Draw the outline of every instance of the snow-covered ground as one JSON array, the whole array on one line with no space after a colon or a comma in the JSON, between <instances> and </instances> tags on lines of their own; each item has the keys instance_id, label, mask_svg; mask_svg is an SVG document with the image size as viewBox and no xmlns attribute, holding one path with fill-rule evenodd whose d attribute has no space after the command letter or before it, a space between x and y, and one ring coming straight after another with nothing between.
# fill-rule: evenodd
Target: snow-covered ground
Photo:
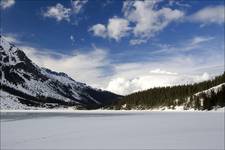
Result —
<instances>
[{"instance_id":1,"label":"snow-covered ground","mask_svg":"<svg viewBox=\"0 0 225 150\"><path fill-rule=\"evenodd\" d=\"M210 95L213 90L215 93L219 93L217 92L221 91L223 85L224 87L225 83L223 83L218 85L203 91L199 92L193 95L199 96L197 95L201 95L199 94L204 93L208 95Z\"/></svg>"},{"instance_id":2,"label":"snow-covered ground","mask_svg":"<svg viewBox=\"0 0 225 150\"><path fill-rule=\"evenodd\" d=\"M140 112L134 111L66 111L62 112L58 111L46 112L44 111L24 113L26 112L1 112L1 149L110 149L191 149L224 149L224 112L150 112L144 111Z\"/></svg>"}]
</instances>

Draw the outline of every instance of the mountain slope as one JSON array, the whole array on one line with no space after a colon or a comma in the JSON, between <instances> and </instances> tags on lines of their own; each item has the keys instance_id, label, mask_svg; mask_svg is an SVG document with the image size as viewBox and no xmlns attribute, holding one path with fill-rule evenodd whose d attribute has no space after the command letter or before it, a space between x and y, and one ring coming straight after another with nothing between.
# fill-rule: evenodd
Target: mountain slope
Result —
<instances>
[{"instance_id":1,"label":"mountain slope","mask_svg":"<svg viewBox=\"0 0 225 150\"><path fill-rule=\"evenodd\" d=\"M0 95L1 101L1 109L8 109L17 107L16 102L20 108L37 107L44 107L71 106L76 106L80 108L91 109L98 108L111 103L120 98L121 96L112 93L107 91L102 91L102 90L93 88L83 83L77 82L64 73L58 73L45 68L42 68L33 63L25 54L24 52L12 44L8 42L0 35L0 67L1 91Z\"/></svg>"},{"instance_id":2,"label":"mountain slope","mask_svg":"<svg viewBox=\"0 0 225 150\"><path fill-rule=\"evenodd\" d=\"M178 106L182 106L184 110L185 109L209 110L218 107L225 107L225 73L222 75L218 76L211 80L206 81L189 85L183 85L168 87L153 88L145 91L136 92L126 96L122 98L122 100L116 102L111 106L107 108L114 109L152 109L163 108L167 107L172 109Z\"/></svg>"}]
</instances>

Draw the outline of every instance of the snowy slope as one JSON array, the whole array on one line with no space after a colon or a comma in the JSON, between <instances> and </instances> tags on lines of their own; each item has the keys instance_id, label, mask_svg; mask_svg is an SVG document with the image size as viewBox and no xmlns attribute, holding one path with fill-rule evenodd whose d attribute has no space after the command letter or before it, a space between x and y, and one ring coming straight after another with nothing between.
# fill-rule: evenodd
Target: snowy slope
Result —
<instances>
[{"instance_id":1,"label":"snowy slope","mask_svg":"<svg viewBox=\"0 0 225 150\"><path fill-rule=\"evenodd\" d=\"M62 106L78 106L84 108L97 108L103 106L112 102L120 97L115 94L105 91L98 90L91 87L83 83L77 82L64 73L58 73L50 70L46 68L42 68L33 63L24 53L24 52L12 44L8 42L2 37L0 37L0 65L1 73L0 71L1 83L1 109L15 109L21 105L40 107L52 107L57 105ZM15 103L11 103L13 99ZM11 97L11 102L9 102L10 100ZM48 106L45 105L48 104Z\"/></svg>"},{"instance_id":2,"label":"snowy slope","mask_svg":"<svg viewBox=\"0 0 225 150\"><path fill-rule=\"evenodd\" d=\"M216 93L220 91L221 91L223 85L224 87L225 83L223 83L218 85L203 91L199 92L193 95L197 96L201 94L202 93L206 93L204 94L210 95L212 90L213 91Z\"/></svg>"},{"instance_id":3,"label":"snowy slope","mask_svg":"<svg viewBox=\"0 0 225 150\"><path fill-rule=\"evenodd\" d=\"M8 93L4 91L1 91L0 97L1 101L1 110L4 109L4 110L9 109L14 109L18 110L25 109L29 109L29 107L26 107L28 106L22 104L19 102L17 97Z\"/></svg>"}]
</instances>

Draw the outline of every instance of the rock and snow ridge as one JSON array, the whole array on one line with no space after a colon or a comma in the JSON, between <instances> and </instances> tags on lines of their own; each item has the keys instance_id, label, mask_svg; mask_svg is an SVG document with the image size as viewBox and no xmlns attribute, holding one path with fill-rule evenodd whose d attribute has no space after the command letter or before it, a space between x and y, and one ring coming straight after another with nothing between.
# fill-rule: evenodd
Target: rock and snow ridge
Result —
<instances>
[{"instance_id":1,"label":"rock and snow ridge","mask_svg":"<svg viewBox=\"0 0 225 150\"><path fill-rule=\"evenodd\" d=\"M222 85L223 87L225 84L225 83L220 84L218 85L203 91L199 92L193 95L198 96L203 93L204 93L208 95L210 95L212 90L213 91L216 93L222 89Z\"/></svg>"},{"instance_id":2,"label":"rock and snow ridge","mask_svg":"<svg viewBox=\"0 0 225 150\"><path fill-rule=\"evenodd\" d=\"M0 73L1 89L0 93L1 105L1 109L15 109L19 108L24 109L31 109L35 107L42 107L69 106L75 106L80 108L84 108L88 109L97 108L111 103L118 99L120 96L110 92L97 89L90 87L83 83L77 82L70 77L64 73L58 73L49 69L40 67L33 63L25 54L25 53L14 45L8 42L0 35Z\"/></svg>"}]
</instances>

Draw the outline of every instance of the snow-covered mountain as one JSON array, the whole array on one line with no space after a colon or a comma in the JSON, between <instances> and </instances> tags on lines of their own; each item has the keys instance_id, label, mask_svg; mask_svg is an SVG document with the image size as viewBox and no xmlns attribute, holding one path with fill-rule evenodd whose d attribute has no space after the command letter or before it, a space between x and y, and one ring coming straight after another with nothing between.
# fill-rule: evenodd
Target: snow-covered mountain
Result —
<instances>
[{"instance_id":1,"label":"snow-covered mountain","mask_svg":"<svg viewBox=\"0 0 225 150\"><path fill-rule=\"evenodd\" d=\"M223 87L224 85L225 87L225 83L220 84L218 85L203 91L199 92L193 95L198 96L202 94L205 94L209 96L210 96L212 92L217 93L221 91Z\"/></svg>"},{"instance_id":2,"label":"snow-covered mountain","mask_svg":"<svg viewBox=\"0 0 225 150\"><path fill-rule=\"evenodd\" d=\"M118 99L120 96L110 92L97 89L90 87L83 83L77 82L64 73L55 72L45 68L42 68L33 63L25 54L25 53L14 45L8 42L0 35L0 73L1 89L0 93L1 103L1 109L23 109L35 107L44 107L67 106L76 106L80 108L86 108L88 109L97 108L111 103Z\"/></svg>"}]
</instances>

